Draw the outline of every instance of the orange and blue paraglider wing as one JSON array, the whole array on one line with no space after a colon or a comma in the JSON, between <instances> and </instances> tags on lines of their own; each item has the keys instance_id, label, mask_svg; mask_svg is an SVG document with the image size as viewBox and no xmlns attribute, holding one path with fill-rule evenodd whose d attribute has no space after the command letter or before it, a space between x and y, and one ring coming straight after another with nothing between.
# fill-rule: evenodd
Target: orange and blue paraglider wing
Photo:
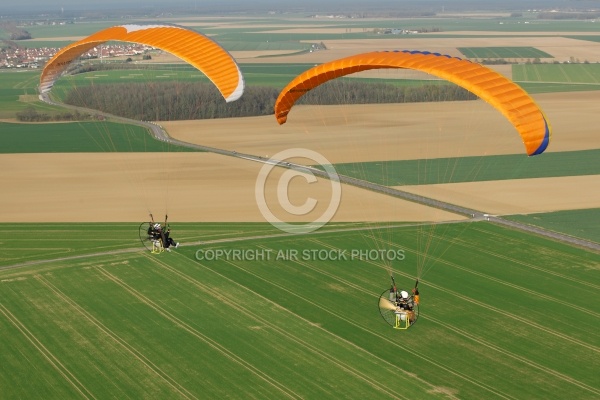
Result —
<instances>
[{"instance_id":1,"label":"orange and blue paraglider wing","mask_svg":"<svg viewBox=\"0 0 600 400\"><path fill-rule=\"evenodd\" d=\"M514 82L493 70L482 65L466 60L436 53L413 51L397 51L395 52L369 52L340 59L316 66L296 77L283 89L275 103L275 116L279 124L285 123L289 112L298 99L307 92L328 81L357 72L373 69L394 68L404 68L422 71L454 83L473 93L493 106L511 122L521 137L528 155L540 154L547 148L551 135L551 129L542 111L528 94Z\"/></svg>"}]
</instances>

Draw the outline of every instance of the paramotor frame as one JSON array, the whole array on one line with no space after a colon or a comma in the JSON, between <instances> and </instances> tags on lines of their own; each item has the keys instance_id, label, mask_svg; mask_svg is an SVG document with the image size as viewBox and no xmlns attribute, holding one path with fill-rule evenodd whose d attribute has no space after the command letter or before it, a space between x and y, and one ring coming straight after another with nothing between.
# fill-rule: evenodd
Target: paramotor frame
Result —
<instances>
[{"instance_id":1,"label":"paramotor frame","mask_svg":"<svg viewBox=\"0 0 600 400\"><path fill-rule=\"evenodd\" d=\"M396 294L401 291L397 291L391 292L390 289L386 289L380 294L378 301L378 306L380 314L384 320L392 327L396 329L407 329L413 326L418 321L419 313L419 306L418 302L415 302L414 295L409 296L408 303L412 305L412 311L407 313L409 314L407 324L405 320L399 319L402 317L395 302ZM390 301L390 293L393 295L393 299ZM405 313L404 317L408 317Z\"/></svg>"}]
</instances>

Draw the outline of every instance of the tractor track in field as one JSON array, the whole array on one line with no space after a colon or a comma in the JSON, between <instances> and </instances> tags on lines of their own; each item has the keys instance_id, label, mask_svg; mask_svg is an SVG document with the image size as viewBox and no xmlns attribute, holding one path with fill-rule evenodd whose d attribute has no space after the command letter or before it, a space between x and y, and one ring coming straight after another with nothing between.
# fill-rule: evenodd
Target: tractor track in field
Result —
<instances>
[{"instance_id":1,"label":"tractor track in field","mask_svg":"<svg viewBox=\"0 0 600 400\"><path fill-rule=\"evenodd\" d=\"M135 247L83 254L59 257L48 259L27 261L10 265L0 266L0 271L13 269L49 263L91 258L100 256L126 254L142 252L148 252L140 243L140 247ZM282 233L276 233L260 235L240 237L226 238L210 240L189 242L181 245L180 247L215 245L213 244L240 242L254 240L275 238L296 237L307 234L303 234L280 232ZM353 226L344 228L323 230L309 233L312 235L316 235L332 233L337 233L377 229L371 226L363 226L357 227ZM388 225L384 226L387 228L406 227L426 225L430 225L430 223L421 223L405 224L397 223L399 224ZM440 222L436 224L450 224L472 222L471 220L458 220L454 221Z\"/></svg>"}]
</instances>

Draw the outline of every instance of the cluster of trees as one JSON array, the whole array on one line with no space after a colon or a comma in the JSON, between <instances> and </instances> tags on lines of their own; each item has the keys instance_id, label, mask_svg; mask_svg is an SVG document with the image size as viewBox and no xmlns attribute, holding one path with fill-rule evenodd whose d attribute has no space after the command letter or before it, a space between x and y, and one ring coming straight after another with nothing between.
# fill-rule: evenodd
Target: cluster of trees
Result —
<instances>
[{"instance_id":1,"label":"cluster of trees","mask_svg":"<svg viewBox=\"0 0 600 400\"><path fill-rule=\"evenodd\" d=\"M539 58L528 59L524 59L520 58L512 60L508 60L501 58L493 58L489 59L474 60L484 65L495 65L518 64L560 64L561 62L557 60L553 60L548 62L543 61ZM575 57L570 57L570 59L567 63L586 64L590 64L590 61L586 60L582 62L578 59L573 58Z\"/></svg>"},{"instance_id":2,"label":"cluster of trees","mask_svg":"<svg viewBox=\"0 0 600 400\"><path fill-rule=\"evenodd\" d=\"M274 103L279 91L270 87L247 87L242 98L234 103L226 103L216 88L209 83L169 82L154 82L148 83L108 84L74 88L67 95L64 102L68 104L98 110L112 114L138 120L180 120L205 119L267 115L273 112Z\"/></svg>"},{"instance_id":3,"label":"cluster of trees","mask_svg":"<svg viewBox=\"0 0 600 400\"><path fill-rule=\"evenodd\" d=\"M208 83L188 83L159 82L149 83L108 84L74 88L67 94L64 103L97 110L115 115L138 120L158 120L162 121L224 118L269 115L273 114L274 105L279 92L276 88L253 86L247 87L241 99L232 103L226 103L215 87ZM328 82L309 92L300 99L298 104L355 104L469 100L477 97L459 86L448 84L427 84L412 86L398 86L389 84L367 83L341 79Z\"/></svg>"},{"instance_id":4,"label":"cluster of trees","mask_svg":"<svg viewBox=\"0 0 600 400\"><path fill-rule=\"evenodd\" d=\"M9 35L9 40L23 40L32 38L31 34L26 30L17 26L14 22L7 21L0 23L0 31L6 31Z\"/></svg>"},{"instance_id":5,"label":"cluster of trees","mask_svg":"<svg viewBox=\"0 0 600 400\"><path fill-rule=\"evenodd\" d=\"M368 104L401 103L470 100L476 99L475 95L459 86L450 83L430 84L420 84L408 86L379 83L368 83L346 79L339 79L330 81L308 92L296 104Z\"/></svg>"},{"instance_id":6,"label":"cluster of trees","mask_svg":"<svg viewBox=\"0 0 600 400\"><path fill-rule=\"evenodd\" d=\"M407 10L397 11L398 7L394 5L392 10L378 10L346 12L342 13L332 10L331 13L336 16L349 19L384 18L406 18L433 17L437 16L436 12L429 10ZM311 18L317 18L320 14L313 14L308 16ZM347 7L347 4L343 5Z\"/></svg>"},{"instance_id":7,"label":"cluster of trees","mask_svg":"<svg viewBox=\"0 0 600 400\"><path fill-rule=\"evenodd\" d=\"M28 108L22 111L16 113L17 120L24 122L38 122L61 121L77 121L95 119L103 119L100 117L94 116L90 114L85 113L81 113L77 111L71 112L67 111L67 112L52 115L45 113L41 113L36 110L32 107L28 107Z\"/></svg>"},{"instance_id":8,"label":"cluster of trees","mask_svg":"<svg viewBox=\"0 0 600 400\"><path fill-rule=\"evenodd\" d=\"M10 40L24 40L31 39L32 37L30 33L28 31L24 30L20 30L16 32L11 32L10 36Z\"/></svg>"},{"instance_id":9,"label":"cluster of trees","mask_svg":"<svg viewBox=\"0 0 600 400\"><path fill-rule=\"evenodd\" d=\"M156 70L157 66L153 64L131 64L128 62L121 60L116 61L107 61L100 63L99 62L93 63L75 63L69 66L66 72L67 74L72 75L83 73L116 70L125 70L129 69L136 70ZM181 64L178 67L184 70L194 70L194 67L189 65ZM142 57L143 60L148 60L153 59L151 55L147 54ZM157 67L161 69L165 67ZM170 68L174 68L172 65Z\"/></svg>"},{"instance_id":10,"label":"cluster of trees","mask_svg":"<svg viewBox=\"0 0 600 400\"><path fill-rule=\"evenodd\" d=\"M143 55L142 58L142 60L150 60L152 59L151 55ZM124 61L128 63L129 63L133 61L134 60L130 57L129 57Z\"/></svg>"},{"instance_id":11,"label":"cluster of trees","mask_svg":"<svg viewBox=\"0 0 600 400\"><path fill-rule=\"evenodd\" d=\"M547 20L589 20L598 19L600 16L600 12L594 11L584 12L542 12L538 13L537 18Z\"/></svg>"}]
</instances>

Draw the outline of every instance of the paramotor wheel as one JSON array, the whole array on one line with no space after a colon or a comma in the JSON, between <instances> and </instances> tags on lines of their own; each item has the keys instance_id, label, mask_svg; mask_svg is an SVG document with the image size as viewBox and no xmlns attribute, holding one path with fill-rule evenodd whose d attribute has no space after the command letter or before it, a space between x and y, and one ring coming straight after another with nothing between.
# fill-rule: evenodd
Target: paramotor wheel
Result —
<instances>
[{"instance_id":1,"label":"paramotor wheel","mask_svg":"<svg viewBox=\"0 0 600 400\"><path fill-rule=\"evenodd\" d=\"M148 232L148 231L150 227L150 223L148 222L144 222L139 225L139 237L142 244L148 251L152 251L152 244L151 237Z\"/></svg>"},{"instance_id":2,"label":"paramotor wheel","mask_svg":"<svg viewBox=\"0 0 600 400\"><path fill-rule=\"evenodd\" d=\"M392 327L396 327L396 306L394 302L389 299L390 294L390 290L386 289L380 294L378 301L378 305L379 311L383 319ZM417 322L419 315L419 304L413 304L414 320L411 321L410 326L413 326ZM409 300L412 304L412 295Z\"/></svg>"}]
</instances>

